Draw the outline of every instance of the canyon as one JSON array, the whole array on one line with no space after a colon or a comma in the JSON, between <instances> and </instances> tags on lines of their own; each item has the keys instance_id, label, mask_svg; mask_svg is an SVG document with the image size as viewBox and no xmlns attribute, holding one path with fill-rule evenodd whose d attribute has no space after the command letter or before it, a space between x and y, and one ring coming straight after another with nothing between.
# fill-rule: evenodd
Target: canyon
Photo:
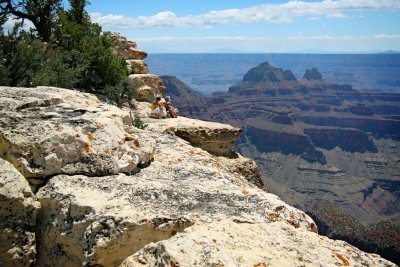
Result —
<instances>
[{"instance_id":1,"label":"canyon","mask_svg":"<svg viewBox=\"0 0 400 267\"><path fill-rule=\"evenodd\" d=\"M227 123L243 129L243 134L236 144L236 151L256 161L260 167L264 182L272 193L279 195L283 200L308 213L320 225L322 233L333 238L340 238L371 252L377 252L398 263L399 256L400 210L400 197L398 187L400 180L400 94L377 91L362 91L355 89L349 84L339 84L326 80L316 67L306 70L302 78L298 79L291 71L275 67L266 62L249 70L237 84L230 86L228 92L216 92L207 97L195 96L197 106L190 106L180 96L196 94L174 76L161 76L167 86L167 92L181 92L171 95L174 103L184 115L205 120Z\"/></svg>"},{"instance_id":2,"label":"canyon","mask_svg":"<svg viewBox=\"0 0 400 267\"><path fill-rule=\"evenodd\" d=\"M336 241L318 234L318 227L312 218L302 211L285 203L277 196L267 191L269 187L255 162L234 151L234 144L243 137L241 128L219 123L187 118L151 119L149 99L155 95L165 93L166 88L160 76L150 74L144 59L147 53L138 49L136 43L114 33L117 45L114 52L125 59L130 72L130 79L140 84L134 98L118 107L104 96L53 87L20 88L0 86L0 266L195 266L397 266L377 255L366 253L343 241ZM369 190L378 194L382 184L377 184ZM198 113L196 108L187 101L187 110ZM181 93L182 99L191 98L191 91ZM138 128L137 119L143 123Z\"/></svg>"}]
</instances>

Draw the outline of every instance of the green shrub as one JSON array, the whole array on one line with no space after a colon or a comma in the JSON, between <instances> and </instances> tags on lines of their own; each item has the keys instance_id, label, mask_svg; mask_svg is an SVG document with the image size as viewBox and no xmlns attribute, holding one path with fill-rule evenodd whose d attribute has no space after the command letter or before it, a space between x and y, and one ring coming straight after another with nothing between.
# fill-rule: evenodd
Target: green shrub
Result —
<instances>
[{"instance_id":1,"label":"green shrub","mask_svg":"<svg viewBox=\"0 0 400 267\"><path fill-rule=\"evenodd\" d=\"M137 128L141 129L145 129L148 125L143 122L139 117L136 117L132 116L132 113L131 115L132 121L132 125Z\"/></svg>"},{"instance_id":2,"label":"green shrub","mask_svg":"<svg viewBox=\"0 0 400 267\"><path fill-rule=\"evenodd\" d=\"M108 96L116 105L120 107L125 103L129 103L129 101L136 97L138 93L138 89L143 85L136 80L132 80L128 78L125 78L125 79L115 86L106 86L105 91L106 96Z\"/></svg>"}]
</instances>

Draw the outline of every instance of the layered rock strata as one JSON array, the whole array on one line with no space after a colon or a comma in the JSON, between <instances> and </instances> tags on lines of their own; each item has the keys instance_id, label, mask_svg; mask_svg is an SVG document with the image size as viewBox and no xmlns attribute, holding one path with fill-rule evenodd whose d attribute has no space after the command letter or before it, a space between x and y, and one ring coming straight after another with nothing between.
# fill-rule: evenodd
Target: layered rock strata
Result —
<instances>
[{"instance_id":1,"label":"layered rock strata","mask_svg":"<svg viewBox=\"0 0 400 267\"><path fill-rule=\"evenodd\" d=\"M266 62L249 70L240 82L230 87L227 93L220 92L208 97L202 97L203 104L189 110L182 110L182 115L189 115L195 118L216 121L243 128L244 133L235 148L244 155L253 159L259 164L265 183L270 191L276 193L291 204L311 213L314 204L324 200L334 204L343 214L360 224L381 225L379 221L387 221L400 214L399 195L395 187L399 183L400 133L400 94L369 91L365 92L356 90L349 84L336 84L325 80L316 68L307 70L302 79L294 79L290 71L274 67ZM400 238L400 233L395 231L394 238L385 235L389 230L384 227L376 227L377 233L365 238L358 232L347 231L341 237L372 252L379 251L388 258L387 247L396 248L390 260L397 259L396 263L400 264L400 248L395 240ZM190 89L175 81L167 84L169 91L179 93L181 88ZM348 220L337 220L336 225L341 223L340 229L353 229ZM337 235L329 223L324 233L333 237ZM369 189L383 179L386 185L374 190ZM174 101L180 101L181 97L172 95Z\"/></svg>"},{"instance_id":2,"label":"layered rock strata","mask_svg":"<svg viewBox=\"0 0 400 267\"><path fill-rule=\"evenodd\" d=\"M121 57L126 60L127 66L130 74L129 78L136 82L140 85L136 94L135 98L140 101L144 101L151 102L156 96L160 96L165 95L166 89L164 85L162 80L156 75L149 74L149 70L148 65L143 61L147 56L147 52L137 49L137 45L136 42L128 40L127 38L122 36L118 33L109 33L109 36L116 41L116 46L113 51L114 54Z\"/></svg>"}]
</instances>

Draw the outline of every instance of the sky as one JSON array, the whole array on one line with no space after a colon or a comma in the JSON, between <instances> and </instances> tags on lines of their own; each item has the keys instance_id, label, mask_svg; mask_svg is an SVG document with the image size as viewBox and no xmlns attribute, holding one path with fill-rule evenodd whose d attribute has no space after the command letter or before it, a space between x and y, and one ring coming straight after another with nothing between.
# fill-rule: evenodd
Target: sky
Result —
<instances>
[{"instance_id":1,"label":"sky","mask_svg":"<svg viewBox=\"0 0 400 267\"><path fill-rule=\"evenodd\" d=\"M137 42L139 48L152 53L172 52L176 53L205 52L234 52L267 53L327 52L332 53L349 52L366 53L392 50L400 51L400 0L274 0L270 1L260 0L167 0L150 0L146 1L116 0L111 1L99 0L91 0L91 5L86 8L93 21L99 23L105 31L119 32L123 35Z\"/></svg>"}]
</instances>

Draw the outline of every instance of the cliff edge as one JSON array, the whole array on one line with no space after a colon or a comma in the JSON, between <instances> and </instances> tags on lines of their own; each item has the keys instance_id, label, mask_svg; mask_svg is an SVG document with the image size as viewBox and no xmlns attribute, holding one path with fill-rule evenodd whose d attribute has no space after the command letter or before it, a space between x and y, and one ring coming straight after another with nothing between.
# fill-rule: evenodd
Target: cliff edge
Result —
<instances>
[{"instance_id":1,"label":"cliff edge","mask_svg":"<svg viewBox=\"0 0 400 267\"><path fill-rule=\"evenodd\" d=\"M242 157L228 158L191 145L191 140L183 140L174 129L181 128L194 135L213 138L239 138L240 130L230 126L188 119L148 121L149 126L143 130L133 127L129 112L102 102L94 95L64 89L47 87L31 88L14 88L0 87L0 153L2 160L1 177L2 189L17 183L25 193L14 196L1 192L2 201L12 208L5 217L8 222L19 221L22 215L28 221L15 230L7 223L2 225L0 236L18 236L28 241L21 244L10 238L2 238L3 250L0 261L7 266L13 262L25 267L34 262L36 266L80 266L85 265L108 266L154 266L158 264L179 266L208 265L220 262L225 265L237 263L244 266L262 263L272 266L299 264L340 264L386 266L395 266L379 257L362 252L344 242L337 242L318 236L314 222L304 213L286 204L278 198L248 181ZM254 256L248 256L257 235L261 247ZM278 254L264 247L277 246ZM177 123L180 127L168 127L168 123ZM26 186L28 180L34 192ZM274 233L274 238L268 238L268 233ZM317 245L318 249L305 249ZM35 221L32 216L32 211L37 216Z\"/></svg>"}]
</instances>

